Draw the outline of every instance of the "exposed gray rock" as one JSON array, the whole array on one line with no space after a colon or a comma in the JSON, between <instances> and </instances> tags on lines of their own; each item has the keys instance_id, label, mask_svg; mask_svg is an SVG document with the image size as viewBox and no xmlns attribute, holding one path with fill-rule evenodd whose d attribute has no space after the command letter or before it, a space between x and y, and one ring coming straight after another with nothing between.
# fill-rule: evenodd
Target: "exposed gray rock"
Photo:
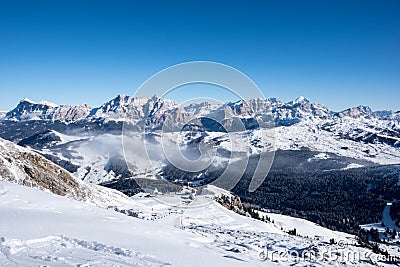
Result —
<instances>
[{"instance_id":1,"label":"exposed gray rock","mask_svg":"<svg viewBox=\"0 0 400 267\"><path fill-rule=\"evenodd\" d=\"M33 187L62 196L68 196L80 201L90 202L101 207L117 205L122 205L129 202L129 199L115 190L112 190L95 185L87 184L75 178L67 171L40 155L26 148L21 147L10 142L0 138L0 180L11 182L26 186Z\"/></svg>"}]
</instances>

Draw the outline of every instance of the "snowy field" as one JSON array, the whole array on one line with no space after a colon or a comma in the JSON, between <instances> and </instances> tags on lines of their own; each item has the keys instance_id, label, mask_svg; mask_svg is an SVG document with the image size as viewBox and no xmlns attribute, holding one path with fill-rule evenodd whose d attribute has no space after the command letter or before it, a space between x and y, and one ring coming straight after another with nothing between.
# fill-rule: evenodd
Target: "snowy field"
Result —
<instances>
[{"instance_id":1,"label":"snowy field","mask_svg":"<svg viewBox=\"0 0 400 267\"><path fill-rule=\"evenodd\" d=\"M374 260L352 262L348 260L335 261L324 259L313 262L301 261L286 261L280 262L272 258L262 261L259 255L261 251L297 251L312 250L321 253L327 250L340 251L342 244L330 245L327 241L331 238L345 242L349 249L361 254L370 251L354 246L355 241L352 236L328 230L305 220L267 213L275 223L266 223L245 217L228 210L213 201L205 205L200 196L185 208L180 208L167 205L152 197L136 196L124 208L140 211L140 218L134 218L110 209L105 209L35 189L0 181L0 266L279 266L309 266L311 263L316 266L349 264L355 266L364 266L375 265ZM294 228L298 229L299 236L288 235L286 231Z\"/></svg>"}]
</instances>

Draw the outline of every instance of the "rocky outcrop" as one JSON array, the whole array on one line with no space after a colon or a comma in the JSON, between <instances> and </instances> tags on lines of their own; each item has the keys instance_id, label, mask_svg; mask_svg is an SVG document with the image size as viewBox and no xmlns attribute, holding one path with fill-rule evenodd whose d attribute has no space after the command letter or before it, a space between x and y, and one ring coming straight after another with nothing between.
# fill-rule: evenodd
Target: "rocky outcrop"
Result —
<instances>
[{"instance_id":1,"label":"rocky outcrop","mask_svg":"<svg viewBox=\"0 0 400 267\"><path fill-rule=\"evenodd\" d=\"M366 106L357 106L359 107L349 108L336 114L335 115L341 118L345 117L358 118L366 116L372 116L373 114L373 113L370 107Z\"/></svg>"},{"instance_id":2,"label":"rocky outcrop","mask_svg":"<svg viewBox=\"0 0 400 267\"><path fill-rule=\"evenodd\" d=\"M129 199L117 191L94 185L87 184L74 178L70 173L38 154L26 148L20 147L6 140L0 139L0 180L6 181L40 189L45 191L49 191L58 195L71 197L77 200L92 203L102 207L122 205L129 202Z\"/></svg>"},{"instance_id":3,"label":"rocky outcrop","mask_svg":"<svg viewBox=\"0 0 400 267\"><path fill-rule=\"evenodd\" d=\"M87 104L77 106L61 105L60 106L49 102L44 102L36 103L30 100L25 98L12 110L6 113L5 118L18 121L33 120L49 120L53 121L58 120L68 122L81 120L87 117L91 108Z\"/></svg>"},{"instance_id":4,"label":"rocky outcrop","mask_svg":"<svg viewBox=\"0 0 400 267\"><path fill-rule=\"evenodd\" d=\"M2 180L16 183L27 186L38 188L42 190L47 190L62 196L68 195L78 200L84 200L86 196L83 192L80 191L80 184L65 170L36 153L32 152L27 149L20 148L10 142L1 139L0 168L0 176Z\"/></svg>"}]
</instances>

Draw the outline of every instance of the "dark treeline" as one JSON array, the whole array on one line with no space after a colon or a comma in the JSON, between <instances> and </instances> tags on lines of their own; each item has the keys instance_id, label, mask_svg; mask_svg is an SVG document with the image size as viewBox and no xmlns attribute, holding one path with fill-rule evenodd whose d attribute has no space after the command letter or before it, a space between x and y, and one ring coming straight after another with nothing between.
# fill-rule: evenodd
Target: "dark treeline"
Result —
<instances>
[{"instance_id":1,"label":"dark treeline","mask_svg":"<svg viewBox=\"0 0 400 267\"><path fill-rule=\"evenodd\" d=\"M249 177L244 177L233 190L243 201L256 204L264 208L287 215L304 218L334 230L357 233L361 224L380 222L382 218L382 212L387 202L393 199L400 199L400 188L397 184L398 176L392 169L399 169L399 166L387 166L383 167L375 167L317 172L298 172L291 170L271 170L264 182L255 192L248 192ZM398 208L397 212L393 211L391 216L396 220L400 219Z\"/></svg>"},{"instance_id":2,"label":"dark treeline","mask_svg":"<svg viewBox=\"0 0 400 267\"><path fill-rule=\"evenodd\" d=\"M376 166L366 165L367 167L348 169L340 169L351 163L366 163L360 161L356 162L352 159L329 154L329 160L308 160L317 153L305 149L297 151L278 151L275 155L274 163L267 177L258 189L254 192L248 192L248 185L258 163L258 157L251 157L244 174L240 181L231 191L237 195L246 203L258 205L263 208L272 210L283 214L307 219L328 228L355 234L360 230L359 225L381 221L383 210L387 202L400 199L400 188L397 184L399 179L400 165ZM176 178L191 181L195 178L199 177L199 173L192 173L181 171L170 165L164 168L164 178L171 181ZM224 169L210 168L203 174L204 184L212 183L222 173ZM392 214L393 219L400 221L400 205L394 204ZM222 182L218 186L227 189Z\"/></svg>"},{"instance_id":3,"label":"dark treeline","mask_svg":"<svg viewBox=\"0 0 400 267\"><path fill-rule=\"evenodd\" d=\"M400 227L400 203L398 202L393 202L390 208L390 215L395 221L395 225L396 223L397 227Z\"/></svg>"}]
</instances>

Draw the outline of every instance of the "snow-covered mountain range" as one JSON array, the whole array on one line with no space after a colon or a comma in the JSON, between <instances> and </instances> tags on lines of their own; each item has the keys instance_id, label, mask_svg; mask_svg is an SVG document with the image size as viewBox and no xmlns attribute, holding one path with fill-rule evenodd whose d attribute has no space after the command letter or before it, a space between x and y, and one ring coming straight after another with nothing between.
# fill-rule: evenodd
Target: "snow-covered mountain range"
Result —
<instances>
[{"instance_id":1,"label":"snow-covered mountain range","mask_svg":"<svg viewBox=\"0 0 400 267\"><path fill-rule=\"evenodd\" d=\"M333 112L321 104L312 103L302 96L292 101L285 103L276 98L243 100L235 102L229 102L223 105L212 105L206 102L188 105L183 107L171 100L161 98L156 95L152 97L130 97L126 95L118 95L117 97L103 104L99 107L92 108L85 104L74 106L53 104L45 101L37 103L25 98L12 110L3 114L2 120L17 121L43 120L50 121L58 121L72 123L82 121L90 122L95 121L109 121L132 120L138 123L144 120L150 121L155 125L162 124L167 116L173 119L172 123L178 124L183 118L195 115L206 115L217 118L222 121L234 117L242 119L256 118L266 121L271 116L276 125L291 125L307 119L314 121L318 120L339 122L344 118L365 118L391 122L390 126L394 130L398 130L398 123L400 119L400 111L372 111L369 107L361 106L347 109L340 112Z\"/></svg>"},{"instance_id":2,"label":"snow-covered mountain range","mask_svg":"<svg viewBox=\"0 0 400 267\"><path fill-rule=\"evenodd\" d=\"M0 117L0 137L10 140L21 145L30 147L82 179L97 183L109 181L119 177L140 176L151 176L161 170L147 169L137 162L135 174L127 169L122 151L121 131L124 121L129 121L137 131L141 132L145 129L150 130L154 144L161 144L157 133L162 127L170 131L185 129L203 132L201 139L205 142L215 145L224 151L232 152L243 148L239 143L250 140L250 154L256 154L269 145L261 140L258 126L266 123L270 126L262 133L274 139L274 150L297 150L306 148L317 153L331 153L340 157L356 159L357 161L342 160L348 164L340 168L400 163L400 111L372 111L369 107L361 106L334 113L321 104L316 104L303 97L285 103L275 98L244 100L217 105L204 102L191 104L183 107L174 101L161 98L155 95L149 98L119 95L95 109L84 104L76 106L58 105L43 101L38 104L25 98L12 110ZM237 132L234 147L224 128L232 130L238 124L244 125L246 131ZM271 128L271 122L277 126ZM176 138L171 134L172 141Z\"/></svg>"},{"instance_id":3,"label":"snow-covered mountain range","mask_svg":"<svg viewBox=\"0 0 400 267\"><path fill-rule=\"evenodd\" d=\"M370 128L375 128L373 133L377 134L381 133L387 137L398 137L400 115L400 111L379 111L373 112L369 107L361 106L344 110L340 112L329 111L324 105L312 103L304 97L300 97L295 100L285 103L275 98L265 99L253 99L248 101L242 100L235 102L230 102L223 105L214 105L204 102L190 105L183 107L174 101L161 98L155 95L149 98L143 97L130 97L123 94L118 96L96 108L92 108L85 104L76 106L58 105L44 101L37 103L25 98L12 110L3 115L2 120L11 121L56 121L68 123L77 123L81 121L90 122L101 122L128 120L133 121L138 124L145 121L156 127L163 123L166 117L174 124L178 124L186 118L201 115L207 116L223 121L240 118L249 129L255 122L249 118L265 121L273 120L276 125L293 125L302 121L310 120L314 125L328 126L324 129L331 129L331 124L347 124L348 118L361 120ZM353 131L368 130L361 126ZM209 130L217 131L217 127ZM208 127L203 123L202 127ZM372 129L368 131L372 133ZM391 141L399 141L395 139Z\"/></svg>"}]
</instances>

